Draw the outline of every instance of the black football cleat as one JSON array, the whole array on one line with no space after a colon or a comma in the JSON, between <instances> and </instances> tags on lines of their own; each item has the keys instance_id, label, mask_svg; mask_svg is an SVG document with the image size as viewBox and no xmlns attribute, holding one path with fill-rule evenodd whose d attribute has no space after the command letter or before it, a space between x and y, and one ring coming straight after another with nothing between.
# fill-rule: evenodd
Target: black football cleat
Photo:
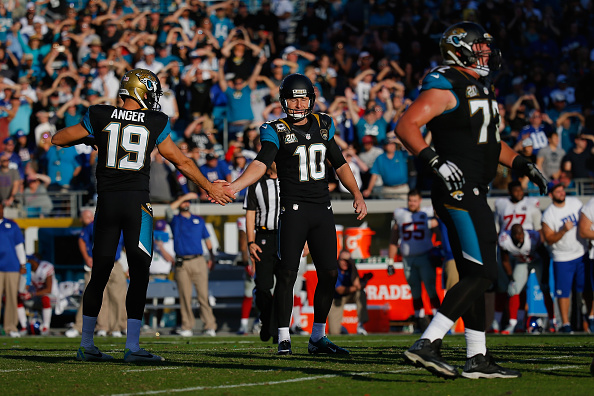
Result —
<instances>
[{"instance_id":1,"label":"black football cleat","mask_svg":"<svg viewBox=\"0 0 594 396\"><path fill-rule=\"evenodd\" d=\"M278 350L277 355L292 355L291 342L290 340L282 340L278 345Z\"/></svg>"},{"instance_id":2,"label":"black football cleat","mask_svg":"<svg viewBox=\"0 0 594 396\"><path fill-rule=\"evenodd\" d=\"M448 379L455 379L460 376L458 370L443 359L440 351L442 343L442 339L437 339L432 342L427 339L418 339L408 350L404 352L405 359L420 367L423 367L436 376Z\"/></svg>"},{"instance_id":3,"label":"black football cleat","mask_svg":"<svg viewBox=\"0 0 594 396\"><path fill-rule=\"evenodd\" d=\"M332 342L325 336L316 342L314 342L310 337L308 345L308 352L311 354L319 354L323 353L326 354L330 354L349 355L350 353L349 351L343 348L339 347Z\"/></svg>"},{"instance_id":4,"label":"black football cleat","mask_svg":"<svg viewBox=\"0 0 594 396\"><path fill-rule=\"evenodd\" d=\"M517 378L521 377L521 373L518 371L504 368L496 364L492 356L488 350L485 355L479 354L467 359L464 368L462 375L463 377L472 379L485 378Z\"/></svg>"}]
</instances>

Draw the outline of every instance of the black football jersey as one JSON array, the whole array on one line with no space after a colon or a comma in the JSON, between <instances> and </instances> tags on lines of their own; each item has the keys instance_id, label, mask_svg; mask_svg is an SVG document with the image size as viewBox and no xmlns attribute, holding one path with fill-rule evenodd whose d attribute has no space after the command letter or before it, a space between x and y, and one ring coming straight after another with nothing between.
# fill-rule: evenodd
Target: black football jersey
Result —
<instances>
[{"instance_id":1,"label":"black football jersey","mask_svg":"<svg viewBox=\"0 0 594 396\"><path fill-rule=\"evenodd\" d=\"M301 126L295 125L283 119L267 122L260 127L260 138L262 142L272 142L278 149L275 159L280 186L280 200L295 202L326 203L330 201L327 176L327 158L335 169L343 165L345 161L334 140L335 127L332 118L328 115L320 112L308 115L308 124Z\"/></svg>"},{"instance_id":2,"label":"black football jersey","mask_svg":"<svg viewBox=\"0 0 594 396\"><path fill-rule=\"evenodd\" d=\"M432 119L427 125L432 134L433 141L436 152L444 159L454 162L463 172L466 182L482 186L487 186L495 176L498 164L501 147L498 125L500 117L496 100L492 87L455 68L444 66L438 66L426 75L423 81L422 90L435 89L443 89L452 91L458 102L457 106Z\"/></svg>"},{"instance_id":3,"label":"black football jersey","mask_svg":"<svg viewBox=\"0 0 594 396\"><path fill-rule=\"evenodd\" d=\"M158 146L170 134L171 130L168 116L161 112L147 109L132 110L106 105L95 105L90 107L81 122L90 135L94 136L98 151L96 174L98 192L127 190L132 191L142 190L149 191L150 166L150 155L156 145Z\"/></svg>"}]
</instances>

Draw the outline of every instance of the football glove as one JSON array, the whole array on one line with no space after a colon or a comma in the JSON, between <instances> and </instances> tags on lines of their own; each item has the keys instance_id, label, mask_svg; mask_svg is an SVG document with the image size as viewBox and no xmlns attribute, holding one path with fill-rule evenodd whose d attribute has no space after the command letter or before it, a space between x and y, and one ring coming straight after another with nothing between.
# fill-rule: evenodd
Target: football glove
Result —
<instances>
[{"instance_id":1,"label":"football glove","mask_svg":"<svg viewBox=\"0 0 594 396\"><path fill-rule=\"evenodd\" d=\"M524 157L518 154L514 159L512 163L512 169L517 171L521 174L528 177L531 181L539 187L540 193L542 195L547 195L547 180L538 169L535 164L529 161Z\"/></svg>"},{"instance_id":2,"label":"football glove","mask_svg":"<svg viewBox=\"0 0 594 396\"><path fill-rule=\"evenodd\" d=\"M450 193L461 189L465 182L463 172L459 169L457 165L450 161L445 161L429 147L428 147L419 152L418 158L427 163L431 167L433 171L444 183Z\"/></svg>"}]
</instances>

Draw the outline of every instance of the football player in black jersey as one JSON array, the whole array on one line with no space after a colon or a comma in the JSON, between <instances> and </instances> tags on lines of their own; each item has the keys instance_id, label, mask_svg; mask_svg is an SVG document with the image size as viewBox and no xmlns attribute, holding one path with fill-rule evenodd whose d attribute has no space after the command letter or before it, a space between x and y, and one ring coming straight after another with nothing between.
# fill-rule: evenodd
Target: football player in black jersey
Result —
<instances>
[{"instance_id":1,"label":"football player in black jersey","mask_svg":"<svg viewBox=\"0 0 594 396\"><path fill-rule=\"evenodd\" d=\"M126 299L127 320L127 336L124 360L128 362L158 362L164 359L139 348L139 336L149 278L149 270L152 254L153 228L152 209L149 199L150 156L155 147L187 177L206 190L214 203L224 204L232 201L233 195L228 196L223 192L224 183L212 184L203 176L193 161L181 153L169 135L171 131L168 117L159 110L159 99L162 93L159 81L155 74L146 69L136 69L126 72L121 81L119 95L124 102L122 107L103 105L90 106L80 124L62 129L52 137L52 143L61 146L70 146L82 142L98 148L97 170L98 196L94 235L92 276L83 296L83 323L81 345L77 354L77 360L94 361L105 361L113 358L101 352L94 345L93 337L97 316L101 307L103 292L114 264L117 244L122 230L129 264L130 281Z\"/></svg>"},{"instance_id":2,"label":"football player in black jersey","mask_svg":"<svg viewBox=\"0 0 594 396\"><path fill-rule=\"evenodd\" d=\"M280 184L279 251L280 263L277 267L273 304L273 313L277 320L270 326L278 325L278 355L292 354L289 330L293 298L293 288L297 275L302 250L307 240L316 269L318 280L314 298L314 324L308 346L309 353L349 354L348 351L333 344L325 335L326 320L332 304L338 268L335 238L335 224L331 205L326 174L326 159L332 164L339 178L354 197L353 207L359 221L367 215L367 207L353 175L334 139L335 127L331 117L323 113L312 113L316 97L312 83L305 75L291 74L282 81L280 88L280 103L288 117L263 124L260 128L262 147L257 157L248 167L241 177L226 187L234 194L260 179L272 162L276 162Z\"/></svg>"},{"instance_id":3,"label":"football player in black jersey","mask_svg":"<svg viewBox=\"0 0 594 396\"><path fill-rule=\"evenodd\" d=\"M396 131L404 145L424 163L430 166L435 176L432 191L432 202L437 214L446 224L460 279L448 292L438 312L420 339L404 355L411 362L421 365L436 375L455 379L459 374L455 367L445 362L440 353L442 339L458 318L462 317L466 327L467 359L462 376L469 378L513 378L521 376L519 372L498 366L486 348L485 335L485 310L484 293L497 278L496 248L497 236L492 213L486 198L489 184L494 177L499 162L529 177L540 189L541 194L545 194L547 182L534 165L520 156L505 143L500 141L498 126L500 116L493 88L488 77L500 64L500 51L492 47L492 36L476 23L462 22L448 28L439 42L444 64L433 69L423 79L421 94L399 120ZM424 142L420 129L425 124L432 133L435 151Z\"/></svg>"}]
</instances>

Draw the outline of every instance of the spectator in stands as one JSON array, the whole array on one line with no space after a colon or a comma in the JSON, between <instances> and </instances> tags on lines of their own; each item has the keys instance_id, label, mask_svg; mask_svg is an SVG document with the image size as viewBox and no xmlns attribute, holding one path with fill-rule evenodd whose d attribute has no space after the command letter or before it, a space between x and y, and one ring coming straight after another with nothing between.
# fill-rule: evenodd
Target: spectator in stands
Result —
<instances>
[{"instance_id":1,"label":"spectator in stands","mask_svg":"<svg viewBox=\"0 0 594 396\"><path fill-rule=\"evenodd\" d=\"M548 144L547 135L553 127L553 123L552 122L546 113L542 113L539 109L535 109L530 112L528 118L529 124L522 128L520 132L520 140L530 137L533 144L533 152L536 156L540 149L544 147Z\"/></svg>"},{"instance_id":2,"label":"spectator in stands","mask_svg":"<svg viewBox=\"0 0 594 396\"><path fill-rule=\"evenodd\" d=\"M153 46L147 45L142 49L143 57L133 66L136 68L148 69L154 73L157 74L166 66L159 61L155 60L155 50Z\"/></svg>"},{"instance_id":3,"label":"spectator in stands","mask_svg":"<svg viewBox=\"0 0 594 396\"><path fill-rule=\"evenodd\" d=\"M348 87L345 91L345 95L347 99L347 104L351 120L356 129L357 141L361 144L364 136L371 136L374 138L376 143L381 143L386 137L388 124L392 119L394 115L391 102L389 102L389 110L385 112L378 104L370 108L365 108L363 117L358 116L360 110L354 100L354 94Z\"/></svg>"},{"instance_id":4,"label":"spectator in stands","mask_svg":"<svg viewBox=\"0 0 594 396\"><path fill-rule=\"evenodd\" d=\"M17 298L19 286L20 270L26 263L26 258L24 244L24 237L18 225L13 221L4 217L4 205L0 200L0 240L4 241L0 245L0 305L0 309L4 307L4 318L3 327L6 334L12 337L19 337L21 335L17 329L18 318L17 313Z\"/></svg>"},{"instance_id":5,"label":"spectator in stands","mask_svg":"<svg viewBox=\"0 0 594 396\"><path fill-rule=\"evenodd\" d=\"M348 148L343 151L343 154L347 163L351 169L357 183L358 188L361 189L363 185L362 176L363 173L368 173L369 169L365 162L360 159L355 149L352 145L349 145ZM339 190L344 193L348 193L349 192L343 184L339 180Z\"/></svg>"},{"instance_id":6,"label":"spectator in stands","mask_svg":"<svg viewBox=\"0 0 594 396\"><path fill-rule=\"evenodd\" d=\"M564 112L560 114L556 121L557 132L560 136L561 146L568 153L574 146L575 137L581 133L585 125L585 117L578 110L573 112Z\"/></svg>"},{"instance_id":7,"label":"spectator in stands","mask_svg":"<svg viewBox=\"0 0 594 396\"><path fill-rule=\"evenodd\" d=\"M82 168L76 157L78 155L75 147L63 147L52 145L47 152L47 172L51 179L49 190L52 191L66 190L70 189L73 178L79 174Z\"/></svg>"},{"instance_id":8,"label":"spectator in stands","mask_svg":"<svg viewBox=\"0 0 594 396\"><path fill-rule=\"evenodd\" d=\"M24 176L24 166L19 155L15 151L15 143L16 137L9 137L4 140L4 151L0 153L0 157L7 156L9 157L9 167L18 170L22 179Z\"/></svg>"},{"instance_id":9,"label":"spectator in stands","mask_svg":"<svg viewBox=\"0 0 594 396\"><path fill-rule=\"evenodd\" d=\"M594 153L593 155L594 148L590 142L594 140L594 136L586 134L579 134L574 138L575 146L572 150L568 152L562 160L562 170L569 171L572 173L574 179L585 179L592 178L592 173L594 169Z\"/></svg>"},{"instance_id":10,"label":"spectator in stands","mask_svg":"<svg viewBox=\"0 0 594 396\"><path fill-rule=\"evenodd\" d=\"M27 213L28 217L48 217L53 209L53 203L47 191L47 188L51 181L49 176L39 173L34 173L27 176L27 182L23 196L23 207L27 209Z\"/></svg>"},{"instance_id":11,"label":"spectator in stands","mask_svg":"<svg viewBox=\"0 0 594 396\"><path fill-rule=\"evenodd\" d=\"M367 308L367 301L366 294L364 289L372 274L368 273L361 277L360 276L354 262L351 258L351 254L347 249L340 252L338 263L338 277L336 282L334 299L328 317L328 322L329 334L342 334L341 324L343 316L344 305L347 303L355 303L357 306L357 313L358 321L357 334L364 335L368 335L363 325L369 320Z\"/></svg>"},{"instance_id":12,"label":"spectator in stands","mask_svg":"<svg viewBox=\"0 0 594 396\"><path fill-rule=\"evenodd\" d=\"M27 165L31 163L34 153L33 147L31 143L35 142L28 142L28 137L23 130L18 130L14 136L16 141L15 152L19 155L23 169L25 169Z\"/></svg>"},{"instance_id":13,"label":"spectator in stands","mask_svg":"<svg viewBox=\"0 0 594 396\"><path fill-rule=\"evenodd\" d=\"M403 148L401 144L395 136L386 138L383 142L384 153L378 156L374 162L371 171L371 176L368 187L362 193L364 197L369 198L380 176L383 184L380 189L382 198L402 198L409 192L408 179L408 163L407 165L408 154Z\"/></svg>"},{"instance_id":14,"label":"spectator in stands","mask_svg":"<svg viewBox=\"0 0 594 396\"><path fill-rule=\"evenodd\" d=\"M27 258L31 266L31 285L29 289L19 293L19 300L18 308L19 320L22 327L26 326L26 307L30 310L41 311L42 315L42 323L40 327L40 335L50 335L50 328L53 311L58 297L58 283L55 276L55 270L53 264L45 260L41 260L35 255L32 255Z\"/></svg>"},{"instance_id":15,"label":"spectator in stands","mask_svg":"<svg viewBox=\"0 0 594 396\"><path fill-rule=\"evenodd\" d=\"M536 164L540 169L545 177L549 180L558 179L561 171L561 162L566 153L560 146L559 136L556 131L550 131L547 138L548 140L548 145L540 149L537 155L537 159Z\"/></svg>"},{"instance_id":16,"label":"spectator in stands","mask_svg":"<svg viewBox=\"0 0 594 396\"><path fill-rule=\"evenodd\" d=\"M40 144L42 137L45 133L51 138L56 132L56 126L49 122L50 120L49 113L45 110L41 110L36 113L38 124L34 129L35 141L38 144Z\"/></svg>"},{"instance_id":17,"label":"spectator in stands","mask_svg":"<svg viewBox=\"0 0 594 396\"><path fill-rule=\"evenodd\" d=\"M199 198L197 194L189 193L181 196L170 204L166 209L166 219L170 224L174 240L174 247L176 258L175 278L179 290L182 324L179 334L184 337L192 337L195 323L192 305L192 285L196 288L197 297L199 305L200 317L204 324L204 334L210 336L216 336L217 323L208 299L208 272L212 270L214 254L205 221L201 217L194 215L190 212L190 200ZM204 258L202 244L203 239L210 255L208 261ZM179 209L179 214L174 215L173 210Z\"/></svg>"},{"instance_id":18,"label":"spectator in stands","mask_svg":"<svg viewBox=\"0 0 594 396\"><path fill-rule=\"evenodd\" d=\"M98 92L100 96L105 97L111 100L115 100L117 96L120 83L114 72L111 68L110 61L104 60L98 61L97 72L97 76L93 80L91 87L94 90Z\"/></svg>"},{"instance_id":19,"label":"spectator in stands","mask_svg":"<svg viewBox=\"0 0 594 396\"><path fill-rule=\"evenodd\" d=\"M13 205L21 188L22 180L16 167L10 167L11 154L6 153L0 156L0 201L4 207L9 207Z\"/></svg>"},{"instance_id":20,"label":"spectator in stands","mask_svg":"<svg viewBox=\"0 0 594 396\"><path fill-rule=\"evenodd\" d=\"M231 182L231 173L228 165L224 159L219 159L218 155L213 153L207 153L205 159L206 157L206 162L204 165L200 166L200 170L205 177L210 181L213 182L217 180L226 180ZM201 191L200 198L203 201L207 199L206 191Z\"/></svg>"},{"instance_id":21,"label":"spectator in stands","mask_svg":"<svg viewBox=\"0 0 594 396\"><path fill-rule=\"evenodd\" d=\"M241 77L235 76L227 81L224 72L226 60L222 58L219 63L219 84L221 89L227 98L228 128L228 141L235 140L235 136L238 132L242 132L246 126L252 121L254 117L251 109L250 100L251 93L256 87L256 80L262 68L267 59L263 55L258 61L248 80L244 81Z\"/></svg>"}]
</instances>

